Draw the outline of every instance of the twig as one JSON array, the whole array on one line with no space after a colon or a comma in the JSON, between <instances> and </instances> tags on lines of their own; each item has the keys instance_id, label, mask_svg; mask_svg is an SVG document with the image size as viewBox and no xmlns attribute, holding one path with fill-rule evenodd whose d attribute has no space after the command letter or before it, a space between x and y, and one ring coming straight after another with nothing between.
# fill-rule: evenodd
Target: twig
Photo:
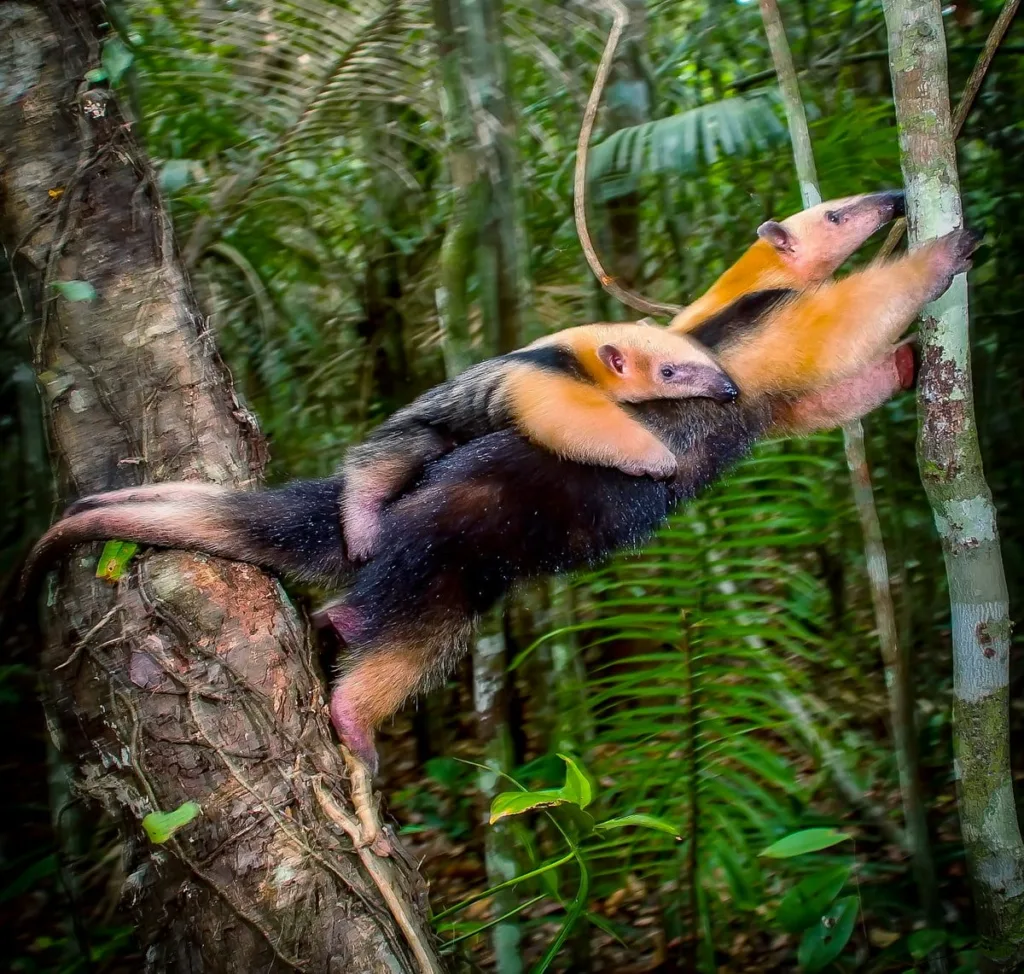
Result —
<instances>
[{"instance_id":1,"label":"twig","mask_svg":"<svg viewBox=\"0 0 1024 974\"><path fill-rule=\"evenodd\" d=\"M586 203L585 186L589 144L596 116L619 41L629 22L629 13L619 0L602 0L603 4L613 15L614 21L596 73L593 86L585 109L578 142L574 181L574 213L578 236L589 266L600 282L605 291L625 305L647 314L662 315L673 315L682 310L681 306L653 302L618 283L614 277L608 274L595 250L586 222Z\"/></svg>"},{"instance_id":2,"label":"twig","mask_svg":"<svg viewBox=\"0 0 1024 974\"><path fill-rule=\"evenodd\" d=\"M953 140L957 140L968 117L991 64L1019 7L1020 0L1007 0L992 27L952 116ZM900 218L895 222L875 259L878 262L889 257L901 240L906 230L906 218Z\"/></svg>"},{"instance_id":3,"label":"twig","mask_svg":"<svg viewBox=\"0 0 1024 974\"><path fill-rule=\"evenodd\" d=\"M110 620L120 607L119 603L116 603L79 641L72 652L64 662L53 667L55 672L68 667L78 659L92 638Z\"/></svg>"},{"instance_id":4,"label":"twig","mask_svg":"<svg viewBox=\"0 0 1024 974\"><path fill-rule=\"evenodd\" d=\"M338 805L319 780L313 779L312 784L314 794L323 812L332 823L350 838L364 867L376 885L408 943L422 974L443 974L436 962L433 953L425 943L404 899L396 892L386 860L378 856L367 846L361 844L362 829L358 821Z\"/></svg>"},{"instance_id":5,"label":"twig","mask_svg":"<svg viewBox=\"0 0 1024 974\"><path fill-rule=\"evenodd\" d=\"M795 68L776 0L761 0L760 9L786 113L797 175L800 186L803 205L808 208L821 202L821 197L805 111L799 89Z\"/></svg>"}]
</instances>

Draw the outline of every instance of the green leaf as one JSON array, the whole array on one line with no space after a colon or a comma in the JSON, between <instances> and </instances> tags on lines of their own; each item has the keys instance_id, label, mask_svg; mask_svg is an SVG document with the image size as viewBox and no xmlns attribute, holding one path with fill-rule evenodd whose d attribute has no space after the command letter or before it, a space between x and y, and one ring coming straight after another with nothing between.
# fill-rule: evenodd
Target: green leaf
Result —
<instances>
[{"instance_id":1,"label":"green leaf","mask_svg":"<svg viewBox=\"0 0 1024 974\"><path fill-rule=\"evenodd\" d=\"M563 789L550 789L531 792L506 792L498 794L493 800L491 805L489 823L493 824L500 819L506 816L520 814L533 809L566 803Z\"/></svg>"},{"instance_id":2,"label":"green leaf","mask_svg":"<svg viewBox=\"0 0 1024 974\"><path fill-rule=\"evenodd\" d=\"M845 884L851 871L851 866L839 865L824 870L801 881L788 892L781 902L775 917L785 930L794 933L804 930L818 922Z\"/></svg>"},{"instance_id":3,"label":"green leaf","mask_svg":"<svg viewBox=\"0 0 1024 974\"><path fill-rule=\"evenodd\" d=\"M146 815L142 821L142 826L151 842L158 844L166 843L177 831L192 822L201 812L200 806L194 802L186 802L171 812L153 812Z\"/></svg>"},{"instance_id":4,"label":"green leaf","mask_svg":"<svg viewBox=\"0 0 1024 974\"><path fill-rule=\"evenodd\" d=\"M107 79L107 72L102 68L88 70L85 75L85 79L89 82L95 84L103 81Z\"/></svg>"},{"instance_id":5,"label":"green leaf","mask_svg":"<svg viewBox=\"0 0 1024 974\"><path fill-rule=\"evenodd\" d=\"M733 906L741 911L758 911L764 902L759 887L759 864L750 857L746 857L741 840L734 846L730 828L715 836L711 844L724 875Z\"/></svg>"},{"instance_id":6,"label":"green leaf","mask_svg":"<svg viewBox=\"0 0 1024 974\"><path fill-rule=\"evenodd\" d=\"M789 858L830 847L850 838L847 834L832 828L814 828L793 833L774 843L760 853L762 857L782 859Z\"/></svg>"},{"instance_id":7,"label":"green leaf","mask_svg":"<svg viewBox=\"0 0 1024 974\"><path fill-rule=\"evenodd\" d=\"M133 62L133 54L123 42L117 36L109 38L104 44L101 59L103 68L111 85L115 87Z\"/></svg>"},{"instance_id":8,"label":"green leaf","mask_svg":"<svg viewBox=\"0 0 1024 974\"><path fill-rule=\"evenodd\" d=\"M585 808L591 803L593 795L590 781L575 761L571 758L563 754L558 755L566 764L566 781L562 789L565 799Z\"/></svg>"},{"instance_id":9,"label":"green leaf","mask_svg":"<svg viewBox=\"0 0 1024 974\"><path fill-rule=\"evenodd\" d=\"M92 285L86 281L76 280L68 281L54 281L51 286L63 297L69 301L91 301L95 299L96 293Z\"/></svg>"},{"instance_id":10,"label":"green leaf","mask_svg":"<svg viewBox=\"0 0 1024 974\"><path fill-rule=\"evenodd\" d=\"M634 826L660 831L677 837L681 837L679 830L669 822L656 816L642 813L635 813L610 819L595 825L595 829L599 831Z\"/></svg>"},{"instance_id":11,"label":"green leaf","mask_svg":"<svg viewBox=\"0 0 1024 974\"><path fill-rule=\"evenodd\" d=\"M526 811L541 807L548 807L561 804L573 804L581 810L591 803L593 795L592 787L588 778L578 764L571 758L561 753L559 756L566 763L566 781L562 788L525 792L508 792L497 795L492 801L489 821L491 825L504 816L520 814Z\"/></svg>"},{"instance_id":12,"label":"green leaf","mask_svg":"<svg viewBox=\"0 0 1024 974\"><path fill-rule=\"evenodd\" d=\"M915 960L922 960L947 941L947 934L944 930L930 929L924 929L913 932L907 939L907 948Z\"/></svg>"},{"instance_id":13,"label":"green leaf","mask_svg":"<svg viewBox=\"0 0 1024 974\"><path fill-rule=\"evenodd\" d=\"M106 542L97 564L95 577L106 579L113 582L119 580L124 574L127 563L137 550L139 546L134 542L112 540Z\"/></svg>"},{"instance_id":14,"label":"green leaf","mask_svg":"<svg viewBox=\"0 0 1024 974\"><path fill-rule=\"evenodd\" d=\"M829 964L840 954L852 935L858 911L858 897L849 896L840 900L822 917L817 925L806 932L798 949L798 960L802 968L810 974L820 970Z\"/></svg>"}]
</instances>

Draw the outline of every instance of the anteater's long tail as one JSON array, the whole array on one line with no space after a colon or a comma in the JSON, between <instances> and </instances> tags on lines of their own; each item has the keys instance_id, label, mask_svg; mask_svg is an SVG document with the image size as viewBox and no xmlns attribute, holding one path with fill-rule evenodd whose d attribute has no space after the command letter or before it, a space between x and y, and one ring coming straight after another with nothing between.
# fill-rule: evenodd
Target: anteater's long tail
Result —
<instances>
[{"instance_id":1,"label":"anteater's long tail","mask_svg":"<svg viewBox=\"0 0 1024 974\"><path fill-rule=\"evenodd\" d=\"M75 503L64 518L52 526L30 552L21 575L19 593L22 598L33 596L49 568L74 546L90 541L115 539L162 547L199 551L252 564L325 585L335 585L351 571L342 540L339 501L342 479L335 477L293 483L268 491L244 492L209 485L173 482L94 495Z\"/></svg>"}]
</instances>

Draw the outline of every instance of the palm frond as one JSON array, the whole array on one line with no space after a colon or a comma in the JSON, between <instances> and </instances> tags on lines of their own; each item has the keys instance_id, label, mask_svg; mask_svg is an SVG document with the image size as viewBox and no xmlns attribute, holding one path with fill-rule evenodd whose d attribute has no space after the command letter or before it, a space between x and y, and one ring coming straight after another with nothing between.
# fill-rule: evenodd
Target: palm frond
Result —
<instances>
[{"instance_id":1,"label":"palm frond","mask_svg":"<svg viewBox=\"0 0 1024 974\"><path fill-rule=\"evenodd\" d=\"M716 162L720 154L731 156L753 155L785 142L788 137L786 129L776 114L774 90L762 90L752 95L726 99L697 107L671 116L618 130L592 148L587 174L594 187L594 198L601 202L634 191L643 173L691 173Z\"/></svg>"}]
</instances>

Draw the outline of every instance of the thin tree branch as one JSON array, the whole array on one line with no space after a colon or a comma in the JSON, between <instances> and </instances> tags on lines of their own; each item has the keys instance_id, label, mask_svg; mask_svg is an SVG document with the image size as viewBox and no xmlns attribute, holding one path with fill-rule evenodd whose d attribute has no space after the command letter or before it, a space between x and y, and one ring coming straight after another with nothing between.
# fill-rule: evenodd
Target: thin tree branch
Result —
<instances>
[{"instance_id":1,"label":"thin tree branch","mask_svg":"<svg viewBox=\"0 0 1024 974\"><path fill-rule=\"evenodd\" d=\"M821 200L806 114L800 93L794 64L779 11L775 0L761 0L760 9L784 104L803 205L807 208L817 205Z\"/></svg>"},{"instance_id":2,"label":"thin tree branch","mask_svg":"<svg viewBox=\"0 0 1024 974\"><path fill-rule=\"evenodd\" d=\"M919 781L914 713L915 709L906 649L899 644L886 554L865 451L863 426L858 420L843 426L845 453L853 487L854 500L861 526L864 551L885 675L910 856L921 903L929 925L941 927L942 919L935 868L928 837L927 818ZM776 0L760 0L761 11L786 110L794 156L804 207L821 203L809 131L794 66ZM928 958L932 972L946 971L944 952L935 949Z\"/></svg>"},{"instance_id":3,"label":"thin tree branch","mask_svg":"<svg viewBox=\"0 0 1024 974\"><path fill-rule=\"evenodd\" d=\"M397 891L393 870L389 862L375 853L361 841L362 830L358 821L338 804L319 780L312 781L313 793L325 815L332 824L350 838L365 869L371 877L400 929L404 935L422 974L443 974L435 961L433 952L421 934L420 926L416 921L405 898Z\"/></svg>"}]
</instances>

